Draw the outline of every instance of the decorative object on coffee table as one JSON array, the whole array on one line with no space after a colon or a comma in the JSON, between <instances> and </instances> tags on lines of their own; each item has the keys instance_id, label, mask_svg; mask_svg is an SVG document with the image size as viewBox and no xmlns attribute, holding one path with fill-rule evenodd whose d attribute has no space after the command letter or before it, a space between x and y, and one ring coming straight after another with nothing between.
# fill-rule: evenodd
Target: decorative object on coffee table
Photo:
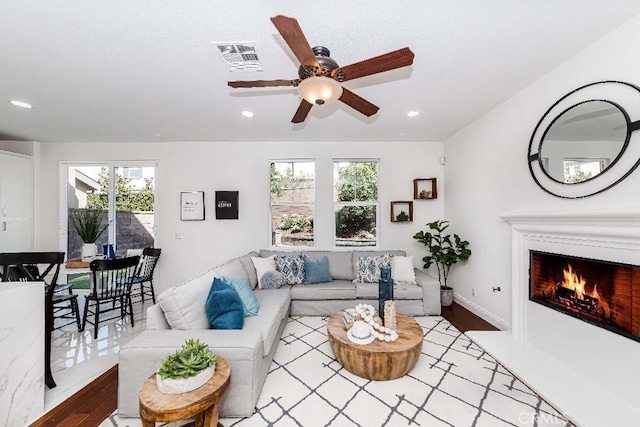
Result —
<instances>
[{"instance_id":1,"label":"decorative object on coffee table","mask_svg":"<svg viewBox=\"0 0 640 427\"><path fill-rule=\"evenodd\" d=\"M333 315L328 319L327 324L328 339L332 350L338 362L348 371L363 378L378 381L384 381L399 378L407 374L416 364L420 356L423 342L423 335L421 326L415 320L397 313L397 329L398 337L395 342L388 342L377 339L366 345L357 345L350 341L344 328L343 315L341 311Z\"/></svg>"},{"instance_id":2,"label":"decorative object on coffee table","mask_svg":"<svg viewBox=\"0 0 640 427\"><path fill-rule=\"evenodd\" d=\"M397 330L396 310L396 306L394 300L387 300L384 304L384 326L392 330Z\"/></svg>"},{"instance_id":3,"label":"decorative object on coffee table","mask_svg":"<svg viewBox=\"0 0 640 427\"><path fill-rule=\"evenodd\" d=\"M427 224L430 230L417 232L413 237L427 248L429 252L428 256L423 257L424 267L426 269L435 264L438 273L438 277L441 287L441 306L450 306L453 301L453 289L449 287L447 281L450 269L455 264L459 261L465 261L470 257L471 252L468 248L469 242L460 238L457 234L444 234L444 232L449 226L449 221L439 220Z\"/></svg>"},{"instance_id":4,"label":"decorative object on coffee table","mask_svg":"<svg viewBox=\"0 0 640 427\"><path fill-rule=\"evenodd\" d=\"M197 340L190 339L183 344L182 349L164 359L157 373L157 386L159 391L166 394L178 394L193 390L205 384L214 374L216 364L217 356L207 348L207 345Z\"/></svg>"},{"instance_id":5,"label":"decorative object on coffee table","mask_svg":"<svg viewBox=\"0 0 640 427\"><path fill-rule=\"evenodd\" d=\"M379 282L379 301L378 314L381 319L383 324L385 323L384 310L384 306L385 302L394 298L393 292L394 288L394 282L391 276L391 268L381 267L380 272L381 272Z\"/></svg>"},{"instance_id":6,"label":"decorative object on coffee table","mask_svg":"<svg viewBox=\"0 0 640 427\"><path fill-rule=\"evenodd\" d=\"M218 425L218 419L220 407L220 400L230 381L231 368L229 362L218 356L214 375L202 386L194 390L179 394L164 394L159 391L156 384L156 374L151 375L144 384L139 394L139 401L140 415L143 427L155 427L155 422L171 422L195 417L195 426L214 427Z\"/></svg>"},{"instance_id":7,"label":"decorative object on coffee table","mask_svg":"<svg viewBox=\"0 0 640 427\"><path fill-rule=\"evenodd\" d=\"M347 336L350 341L356 344L360 345L364 345L369 344L376 339L372 333L372 329L370 325L366 322L362 320L356 320L352 325L347 332Z\"/></svg>"}]
</instances>

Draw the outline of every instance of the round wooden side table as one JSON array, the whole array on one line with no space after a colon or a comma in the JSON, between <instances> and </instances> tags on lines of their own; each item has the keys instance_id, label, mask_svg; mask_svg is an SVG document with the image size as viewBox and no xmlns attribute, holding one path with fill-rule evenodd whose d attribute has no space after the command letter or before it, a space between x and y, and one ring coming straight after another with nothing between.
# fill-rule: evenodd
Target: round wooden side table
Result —
<instances>
[{"instance_id":1,"label":"round wooden side table","mask_svg":"<svg viewBox=\"0 0 640 427\"><path fill-rule=\"evenodd\" d=\"M369 344L363 345L355 344L348 339L343 320L343 314L339 312L331 316L327 322L328 340L335 356L339 363L350 372L360 377L372 380L383 381L399 378L405 375L413 369L421 353L423 341L423 332L421 327L416 321L409 317L401 314L397 314L397 330L399 337L397 341L388 343L383 341L377 340Z\"/></svg>"},{"instance_id":2,"label":"round wooden side table","mask_svg":"<svg viewBox=\"0 0 640 427\"><path fill-rule=\"evenodd\" d=\"M207 383L196 389L182 394L164 394L159 391L156 384L156 373L152 374L145 382L139 394L139 408L143 427L155 427L155 422L171 422L195 417L195 426L200 427L217 427L220 405L220 399L230 381L231 368L228 360L218 356L214 375Z\"/></svg>"}]
</instances>

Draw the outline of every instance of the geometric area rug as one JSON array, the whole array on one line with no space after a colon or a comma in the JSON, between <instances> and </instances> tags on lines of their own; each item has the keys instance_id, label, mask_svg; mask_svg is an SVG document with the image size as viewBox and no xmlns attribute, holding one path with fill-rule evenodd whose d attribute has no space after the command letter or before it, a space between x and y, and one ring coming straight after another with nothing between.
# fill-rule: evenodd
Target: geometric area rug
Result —
<instances>
[{"instance_id":1,"label":"geometric area rug","mask_svg":"<svg viewBox=\"0 0 640 427\"><path fill-rule=\"evenodd\" d=\"M421 355L414 369L402 378L389 381L371 381L351 374L336 361L327 339L326 317L293 316L288 320L253 415L247 418L221 418L220 422L226 427L309 426L391 426L447 426L454 427L543 426L573 426L566 419L468 338L440 316L414 317L423 329L424 341ZM138 427L141 420L133 418L120 418L115 413L99 426ZM183 423L169 423L164 426L176 426Z\"/></svg>"}]
</instances>

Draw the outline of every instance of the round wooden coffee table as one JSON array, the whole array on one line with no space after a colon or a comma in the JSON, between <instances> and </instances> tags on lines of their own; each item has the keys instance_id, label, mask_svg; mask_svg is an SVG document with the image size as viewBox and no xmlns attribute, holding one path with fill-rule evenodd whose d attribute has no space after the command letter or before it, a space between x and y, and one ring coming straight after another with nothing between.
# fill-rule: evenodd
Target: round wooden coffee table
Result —
<instances>
[{"instance_id":1,"label":"round wooden coffee table","mask_svg":"<svg viewBox=\"0 0 640 427\"><path fill-rule=\"evenodd\" d=\"M329 318L327 325L329 343L339 363L350 372L358 376L372 380L381 381L399 378L405 375L413 369L421 353L423 341L423 332L421 327L414 319L397 313L397 330L399 337L397 341L389 343L377 340L369 344L363 345L355 344L348 339L343 320L343 315L340 311Z\"/></svg>"},{"instance_id":2,"label":"round wooden coffee table","mask_svg":"<svg viewBox=\"0 0 640 427\"><path fill-rule=\"evenodd\" d=\"M214 376L202 386L189 392L178 394L164 394L159 391L156 384L156 374L151 375L144 383L139 395L139 407L143 427L154 427L156 422L171 422L195 417L195 426L213 427L217 425L220 406L220 398L230 382L231 367L227 360L218 355Z\"/></svg>"}]
</instances>

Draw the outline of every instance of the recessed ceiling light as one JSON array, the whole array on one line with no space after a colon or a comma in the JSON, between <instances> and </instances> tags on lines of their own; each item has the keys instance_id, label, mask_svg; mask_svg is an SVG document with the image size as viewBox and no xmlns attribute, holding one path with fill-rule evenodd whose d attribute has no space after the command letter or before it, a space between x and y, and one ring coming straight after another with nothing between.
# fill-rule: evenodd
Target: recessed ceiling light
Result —
<instances>
[{"instance_id":1,"label":"recessed ceiling light","mask_svg":"<svg viewBox=\"0 0 640 427\"><path fill-rule=\"evenodd\" d=\"M31 109L32 107L32 105L26 102L15 100L10 100L9 102L13 105L19 107L27 109Z\"/></svg>"},{"instance_id":2,"label":"recessed ceiling light","mask_svg":"<svg viewBox=\"0 0 640 427\"><path fill-rule=\"evenodd\" d=\"M420 113L420 111L416 110L412 110L407 113L407 117L411 117L410 118L418 116Z\"/></svg>"},{"instance_id":3,"label":"recessed ceiling light","mask_svg":"<svg viewBox=\"0 0 640 427\"><path fill-rule=\"evenodd\" d=\"M250 111L246 110L245 110L241 112L242 116L249 118L252 118L254 115L254 113Z\"/></svg>"}]
</instances>

